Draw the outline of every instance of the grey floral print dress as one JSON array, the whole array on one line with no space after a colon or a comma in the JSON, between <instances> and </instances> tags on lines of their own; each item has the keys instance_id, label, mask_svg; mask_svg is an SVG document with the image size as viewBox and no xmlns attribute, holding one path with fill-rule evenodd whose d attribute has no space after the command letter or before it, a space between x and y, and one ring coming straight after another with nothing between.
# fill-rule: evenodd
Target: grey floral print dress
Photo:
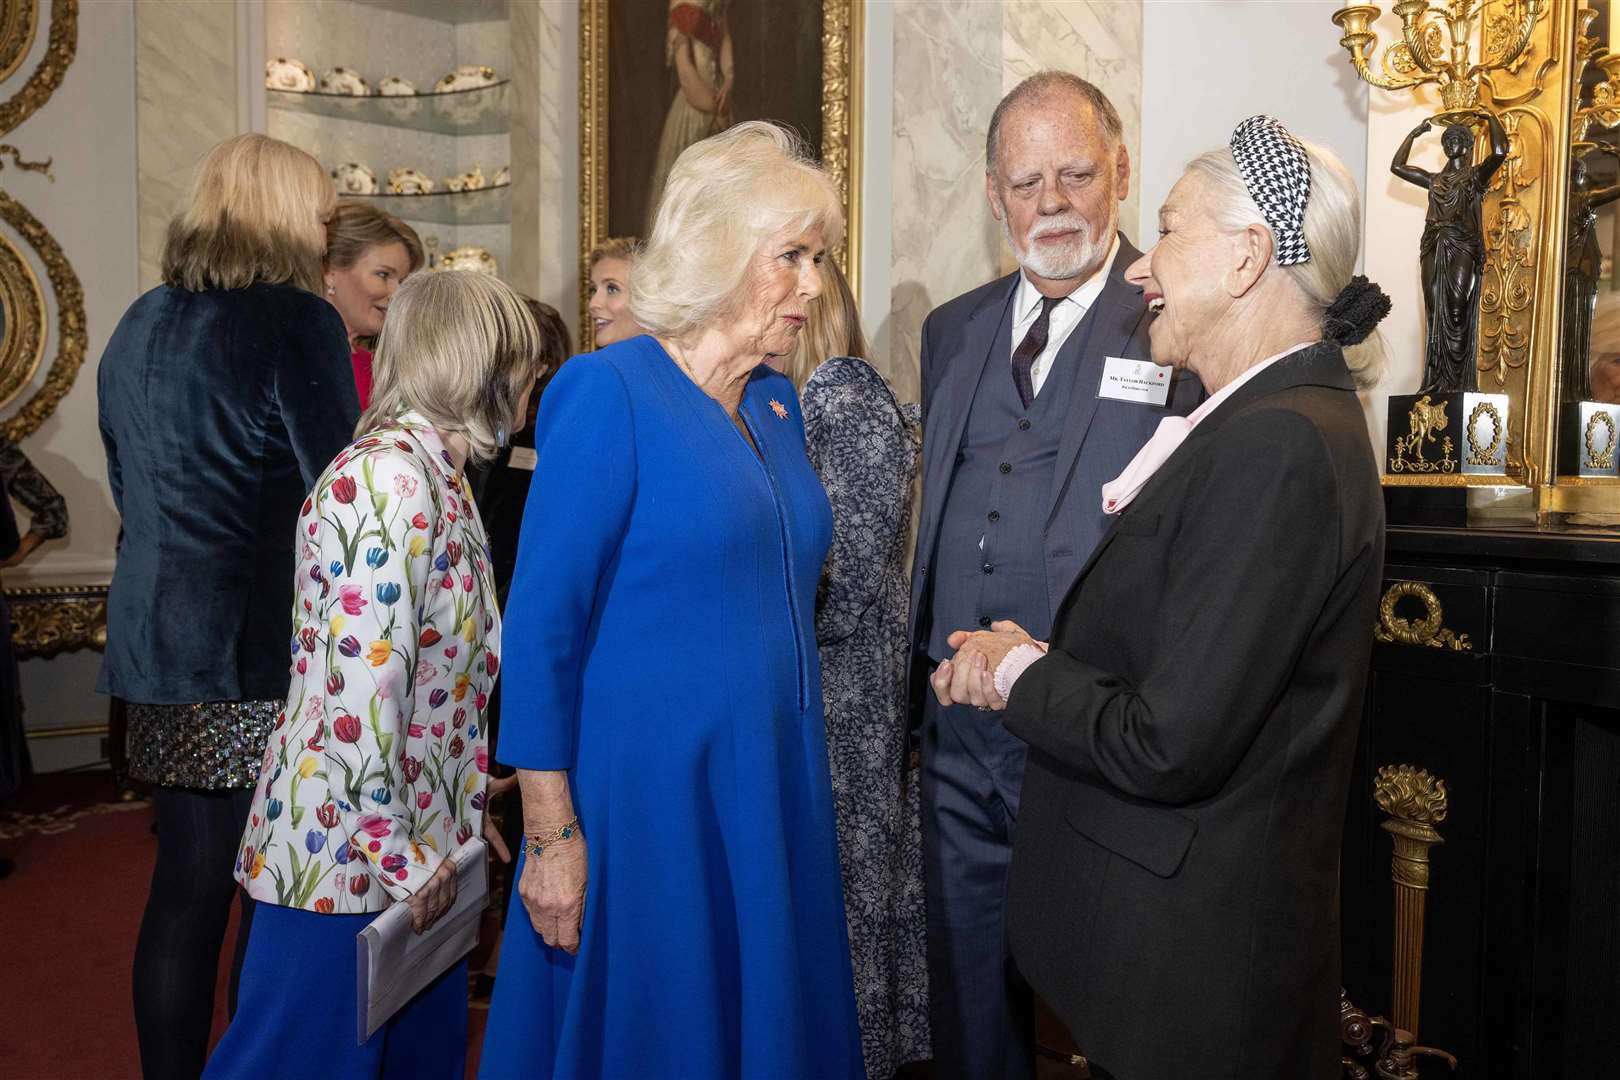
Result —
<instances>
[{"instance_id":1,"label":"grey floral print dress","mask_svg":"<svg viewBox=\"0 0 1620 1080\"><path fill-rule=\"evenodd\" d=\"M899 404L881 375L862 359L838 356L821 364L806 382L801 396L810 459L827 490L834 518L834 538L817 594L816 634L821 656L828 746L846 909L866 1072L872 1080L887 1080L900 1064L931 1057L925 951L925 921L917 771L909 763L904 680L909 593L905 564L921 439L920 406Z\"/></svg>"}]
</instances>

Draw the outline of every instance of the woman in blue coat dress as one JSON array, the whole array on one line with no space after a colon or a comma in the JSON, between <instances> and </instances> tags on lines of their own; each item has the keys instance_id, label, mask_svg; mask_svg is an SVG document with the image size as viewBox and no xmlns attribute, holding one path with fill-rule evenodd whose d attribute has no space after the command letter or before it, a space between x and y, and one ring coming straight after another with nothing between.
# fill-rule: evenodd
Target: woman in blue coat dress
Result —
<instances>
[{"instance_id":1,"label":"woman in blue coat dress","mask_svg":"<svg viewBox=\"0 0 1620 1080\"><path fill-rule=\"evenodd\" d=\"M790 353L820 284L820 263L843 230L836 190L789 134L767 123L747 123L686 149L672 170L649 242L631 274L634 316L649 333L568 363L550 385L538 420L537 461L509 603L502 759L520 770L526 848L484 1043L482 1075L489 1080L546 1077L838 1078L863 1076L839 873L814 630L815 589L832 530L827 499L805 454L803 425L792 383L763 362Z\"/></svg>"}]
</instances>

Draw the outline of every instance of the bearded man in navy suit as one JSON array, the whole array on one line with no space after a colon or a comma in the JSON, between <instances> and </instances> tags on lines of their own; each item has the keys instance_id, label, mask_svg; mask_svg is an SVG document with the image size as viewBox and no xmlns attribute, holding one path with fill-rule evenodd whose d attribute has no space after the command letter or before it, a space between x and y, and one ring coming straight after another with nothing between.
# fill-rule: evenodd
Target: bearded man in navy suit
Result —
<instances>
[{"instance_id":1,"label":"bearded man in navy suit","mask_svg":"<svg viewBox=\"0 0 1620 1080\"><path fill-rule=\"evenodd\" d=\"M938 1075L966 1080L1013 1080L1033 1076L1032 995L1007 959L1002 904L1018 811L1026 750L990 713L936 702L926 683L926 672L953 655L948 635L1009 619L1044 641L1058 605L1106 528L1099 487L1122 471L1165 416L1190 412L1203 397L1196 379L1135 366L1150 355L1142 291L1123 277L1140 252L1118 231L1119 207L1130 191L1130 164L1118 112L1098 87L1065 72L1043 72L1025 80L998 104L988 131L986 179L988 201L1021 268L933 310L922 328L921 371L925 426L922 507L912 586L912 705L921 711L924 857L927 887L931 1021ZM1158 392L1136 390L1144 377Z\"/></svg>"}]
</instances>

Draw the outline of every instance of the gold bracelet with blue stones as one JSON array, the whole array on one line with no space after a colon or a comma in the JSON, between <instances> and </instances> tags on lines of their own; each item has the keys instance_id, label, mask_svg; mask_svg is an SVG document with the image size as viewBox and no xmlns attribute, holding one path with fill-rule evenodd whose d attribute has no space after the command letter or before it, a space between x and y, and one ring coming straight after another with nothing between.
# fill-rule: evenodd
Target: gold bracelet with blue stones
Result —
<instances>
[{"instance_id":1,"label":"gold bracelet with blue stones","mask_svg":"<svg viewBox=\"0 0 1620 1080\"><path fill-rule=\"evenodd\" d=\"M522 848L530 857L539 857L545 849L563 841L573 838L579 830L579 821L578 816L542 837L526 837Z\"/></svg>"}]
</instances>

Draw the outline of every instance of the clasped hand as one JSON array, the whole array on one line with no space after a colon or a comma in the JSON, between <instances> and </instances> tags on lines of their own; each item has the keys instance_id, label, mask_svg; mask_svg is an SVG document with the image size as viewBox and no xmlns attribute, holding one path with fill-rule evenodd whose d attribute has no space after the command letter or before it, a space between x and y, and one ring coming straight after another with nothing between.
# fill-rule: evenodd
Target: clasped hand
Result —
<instances>
[{"instance_id":1,"label":"clasped hand","mask_svg":"<svg viewBox=\"0 0 1620 1080\"><path fill-rule=\"evenodd\" d=\"M1006 704L994 687L994 673L1011 649L1024 644L1036 645L1035 640L1020 626L1009 619L992 623L988 631L955 631L948 637L948 644L955 652L952 659L940 663L929 679L940 705L964 704L982 709L1003 710Z\"/></svg>"},{"instance_id":2,"label":"clasped hand","mask_svg":"<svg viewBox=\"0 0 1620 1080\"><path fill-rule=\"evenodd\" d=\"M413 933L421 934L434 924L454 903L457 892L456 868L450 858L444 858L428 881L407 900L411 916ZM490 814L486 813L483 819L483 836L501 862L511 862L511 855ZM516 776L498 779L490 778L486 790L486 806L517 784Z\"/></svg>"}]
</instances>

